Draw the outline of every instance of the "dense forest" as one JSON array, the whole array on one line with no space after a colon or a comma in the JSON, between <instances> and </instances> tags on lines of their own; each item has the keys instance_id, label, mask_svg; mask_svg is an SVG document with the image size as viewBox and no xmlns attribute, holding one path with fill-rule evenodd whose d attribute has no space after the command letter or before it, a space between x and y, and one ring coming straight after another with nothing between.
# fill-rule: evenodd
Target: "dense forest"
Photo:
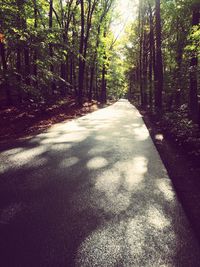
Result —
<instances>
[{"instance_id":1,"label":"dense forest","mask_svg":"<svg viewBox=\"0 0 200 267\"><path fill-rule=\"evenodd\" d=\"M200 122L199 95L199 67L198 63L200 47L200 6L197 0L145 0L135 1L130 7L137 6L137 11L132 11L132 20L127 22L121 29L121 33L116 35L113 30L113 22L118 19L117 0L66 0L1 0L0 21L0 92L1 102L10 105L31 104L42 105L49 102L54 103L59 99L70 97L74 99L78 106L82 106L85 101L90 102L94 99L103 104L109 99L117 99L122 96L127 96L135 103L157 115L161 116L173 124L174 130L185 131L185 135L198 131L197 126ZM177 121L180 125L176 129Z\"/></svg>"},{"instance_id":2,"label":"dense forest","mask_svg":"<svg viewBox=\"0 0 200 267\"><path fill-rule=\"evenodd\" d=\"M200 0L0 0L0 267L99 266L200 266L200 65Z\"/></svg>"},{"instance_id":3,"label":"dense forest","mask_svg":"<svg viewBox=\"0 0 200 267\"><path fill-rule=\"evenodd\" d=\"M141 105L146 106L148 105L160 112L163 110L171 110L179 108L183 104L188 104L190 117L197 123L199 117L198 110L198 63L197 65L200 48L200 34L199 23L200 15L199 4L195 1L188 0L184 1L179 0L175 1L144 1L139 1L139 12L138 19L131 27L129 33L129 39L127 50L127 60L129 60L129 67L127 73L127 77L130 82L131 93L134 93L134 86L139 85Z\"/></svg>"},{"instance_id":4,"label":"dense forest","mask_svg":"<svg viewBox=\"0 0 200 267\"><path fill-rule=\"evenodd\" d=\"M119 40L115 37L110 27L113 19L116 15L115 9L116 1L112 0L65 1L53 0L46 1L38 0L2 0L0 15L1 26L0 30L1 62L1 93L6 95L7 103L11 104L17 98L19 102L31 97L35 100L51 98L55 95L65 96L70 93L76 95L80 105L83 97L94 98L106 103L107 82L112 94L120 95L120 85L122 92L124 84L120 83L119 72L114 68L126 63L126 80L129 80L131 97L135 88L139 86L141 104L153 106L160 110L164 108L169 109L177 108L184 103L189 103L190 114L194 122L198 120L198 78L199 34L199 5L197 0L178 1L155 1L139 0L138 17L131 25L126 26L124 37ZM121 57L121 63L114 47L119 46L119 42L125 50L126 57Z\"/></svg>"},{"instance_id":5,"label":"dense forest","mask_svg":"<svg viewBox=\"0 0 200 267\"><path fill-rule=\"evenodd\" d=\"M20 0L1 0L0 26L1 38L1 97L6 98L8 104L30 100L35 102L48 101L60 97L71 95L75 97L81 106L84 97L90 99L96 99L105 104L107 96L107 85L112 84L113 76L111 71L107 74L113 53L113 46L116 41L114 36L110 29L112 18L114 4L114 0L98 0L79 1L71 0L67 1L53 0L46 1L40 0L32 0L28 1Z\"/></svg>"},{"instance_id":6,"label":"dense forest","mask_svg":"<svg viewBox=\"0 0 200 267\"><path fill-rule=\"evenodd\" d=\"M198 126L200 123L200 109L199 98L200 92L199 83L200 79L198 62L200 55L200 6L199 1L193 0L159 1L161 0L151 1L141 0L139 3L137 19L126 29L125 45L126 63L126 78L129 82L129 87L130 97L139 102L143 109L148 109L152 115L156 113L162 128L166 128L169 133L183 145L193 149L197 155L200 151L200 136Z\"/></svg>"}]
</instances>

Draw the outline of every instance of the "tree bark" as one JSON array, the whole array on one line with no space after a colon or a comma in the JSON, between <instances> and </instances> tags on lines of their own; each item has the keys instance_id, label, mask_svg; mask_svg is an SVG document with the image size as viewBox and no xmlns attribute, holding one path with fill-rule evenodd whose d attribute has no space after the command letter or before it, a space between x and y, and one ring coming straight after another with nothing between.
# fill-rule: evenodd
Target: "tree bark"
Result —
<instances>
[{"instance_id":1,"label":"tree bark","mask_svg":"<svg viewBox=\"0 0 200 267\"><path fill-rule=\"evenodd\" d=\"M52 30L53 24L53 0L50 0L49 3L49 29ZM53 59L53 48L51 42L49 45L49 55L51 59L52 61ZM56 87L55 82L53 77L53 80L51 84L52 95L53 93L54 95L54 93L56 89ZM50 70L53 76L54 73L54 67L52 62L51 62L50 66Z\"/></svg>"},{"instance_id":2,"label":"tree bark","mask_svg":"<svg viewBox=\"0 0 200 267\"><path fill-rule=\"evenodd\" d=\"M2 64L3 69L3 73L4 81L3 85L6 95L7 103L8 105L12 104L12 100L11 95L9 83L7 77L7 69L8 71L7 65L5 51L5 46L3 42L0 42L0 52Z\"/></svg>"},{"instance_id":3,"label":"tree bark","mask_svg":"<svg viewBox=\"0 0 200 267\"><path fill-rule=\"evenodd\" d=\"M24 51L24 55L25 71L25 79L26 85L30 86L31 82L30 81L30 62L29 49L28 45L25 45Z\"/></svg>"},{"instance_id":4,"label":"tree bark","mask_svg":"<svg viewBox=\"0 0 200 267\"><path fill-rule=\"evenodd\" d=\"M142 72L143 80L143 105L146 106L147 106L148 103L147 98L147 67L148 69L147 62L147 53L148 55L147 46L147 33L148 32L144 31L143 36L143 46L142 61L143 61L142 64L142 70L143 74Z\"/></svg>"},{"instance_id":5,"label":"tree bark","mask_svg":"<svg viewBox=\"0 0 200 267\"><path fill-rule=\"evenodd\" d=\"M100 22L98 26L97 35L95 50L91 66L90 71L90 79L89 94L89 101L93 100L92 99L93 87L93 83L95 71L95 67L97 55L97 51L99 46L100 38L99 40L101 27L102 20L100 18Z\"/></svg>"},{"instance_id":6,"label":"tree bark","mask_svg":"<svg viewBox=\"0 0 200 267\"><path fill-rule=\"evenodd\" d=\"M199 116L198 97L198 93L197 74L198 60L197 56L195 52L193 52L190 63L190 85L189 98L189 102L190 116L193 121L197 123L198 121ZM192 21L192 26L198 25L199 24L199 20L200 14L199 10L194 6L193 8Z\"/></svg>"},{"instance_id":7,"label":"tree bark","mask_svg":"<svg viewBox=\"0 0 200 267\"><path fill-rule=\"evenodd\" d=\"M140 42L139 55L139 78L140 90L141 106L144 106L144 94L143 77L143 66L142 62L143 54L143 23L143 5L142 7L143 2L141 0L139 11L139 25L140 39L139 44Z\"/></svg>"},{"instance_id":8,"label":"tree bark","mask_svg":"<svg viewBox=\"0 0 200 267\"><path fill-rule=\"evenodd\" d=\"M79 84L78 93L78 103L81 107L82 105L82 98L83 90L84 78L85 60L83 57L84 49L84 28L85 24L84 17L84 0L80 0L81 8L81 33L80 38L79 55L79 69L78 86Z\"/></svg>"},{"instance_id":9,"label":"tree bark","mask_svg":"<svg viewBox=\"0 0 200 267\"><path fill-rule=\"evenodd\" d=\"M157 111L161 111L162 109L162 102L163 84L163 69L162 52L161 47L162 49L162 42L161 25L160 6L160 0L155 0L156 2L156 8L155 12L156 20L156 61L156 69L155 74L156 72L155 83L155 107Z\"/></svg>"},{"instance_id":10,"label":"tree bark","mask_svg":"<svg viewBox=\"0 0 200 267\"><path fill-rule=\"evenodd\" d=\"M103 64L102 73L102 77L101 92L101 103L104 104L105 104L107 100L107 96L106 83L106 78L105 80L106 73L106 69L105 64Z\"/></svg>"},{"instance_id":11,"label":"tree bark","mask_svg":"<svg viewBox=\"0 0 200 267\"><path fill-rule=\"evenodd\" d=\"M152 110L153 102L153 88L152 84L153 78L153 56L154 38L153 22L152 9L150 5L149 6L149 22L150 26L149 43L149 75L149 102L151 110Z\"/></svg>"},{"instance_id":12,"label":"tree bark","mask_svg":"<svg viewBox=\"0 0 200 267\"><path fill-rule=\"evenodd\" d=\"M16 66L17 72L17 78L16 76L17 80L18 94L18 100L20 104L22 102L22 98L21 83L21 50L19 46L18 45L17 52Z\"/></svg>"},{"instance_id":13,"label":"tree bark","mask_svg":"<svg viewBox=\"0 0 200 267\"><path fill-rule=\"evenodd\" d=\"M90 70L90 77L89 94L89 101L91 101L93 96L93 90L94 92L93 85L95 73L95 65L97 64L96 59L97 61L97 53L100 41L100 35L102 23L103 21L110 9L112 4L112 0L109 1L105 1L105 5L102 11L102 13L99 20L98 25L96 38L96 42L94 54L92 61L91 67ZM97 97L96 94L95 92L95 97ZM96 75L97 77L97 72Z\"/></svg>"},{"instance_id":14,"label":"tree bark","mask_svg":"<svg viewBox=\"0 0 200 267\"><path fill-rule=\"evenodd\" d=\"M102 104L106 104L107 100L107 91L106 84L107 86L106 77L107 71L105 62L107 58L106 51L104 51L104 58L102 70L102 74L101 89L101 102ZM104 37L106 37L106 31L104 31Z\"/></svg>"},{"instance_id":15,"label":"tree bark","mask_svg":"<svg viewBox=\"0 0 200 267\"><path fill-rule=\"evenodd\" d=\"M33 73L35 77L34 86L37 87L38 87L37 76L38 71L37 70L37 59L38 57L37 52L37 48L34 49L33 60L34 61L33 68ZM34 28L37 29L38 25L38 19L37 4L37 0L34 0Z\"/></svg>"}]
</instances>

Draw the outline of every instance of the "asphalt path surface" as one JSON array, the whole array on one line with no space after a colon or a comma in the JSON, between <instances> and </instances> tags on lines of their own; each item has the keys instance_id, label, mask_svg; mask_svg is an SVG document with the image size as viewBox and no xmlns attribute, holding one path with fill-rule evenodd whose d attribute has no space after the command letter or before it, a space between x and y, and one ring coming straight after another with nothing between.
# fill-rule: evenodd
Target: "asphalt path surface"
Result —
<instances>
[{"instance_id":1,"label":"asphalt path surface","mask_svg":"<svg viewBox=\"0 0 200 267\"><path fill-rule=\"evenodd\" d=\"M196 267L200 266L200 250L199 245L185 215L168 175L139 112L127 100L121 100L113 105L72 121L56 124L46 132L38 135L28 140L0 150L0 267L69 267L73 266L96 267L106 267L143 266L156 267L163 266Z\"/></svg>"}]
</instances>

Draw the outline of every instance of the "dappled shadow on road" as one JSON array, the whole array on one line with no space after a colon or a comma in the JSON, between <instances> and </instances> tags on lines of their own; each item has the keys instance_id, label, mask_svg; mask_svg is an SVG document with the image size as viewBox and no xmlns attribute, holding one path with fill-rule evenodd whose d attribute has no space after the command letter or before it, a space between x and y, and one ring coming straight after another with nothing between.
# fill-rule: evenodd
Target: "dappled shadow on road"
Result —
<instances>
[{"instance_id":1,"label":"dappled shadow on road","mask_svg":"<svg viewBox=\"0 0 200 267\"><path fill-rule=\"evenodd\" d=\"M0 169L1 174L0 185L0 223L2 231L0 243L1 259L7 264L3 266L64 266L182 266L195 266L199 262L198 249L189 226L178 203L170 181L138 113L129 106L122 103L118 103L111 107L93 113L74 121L53 126L48 132L36 136L29 141L2 151L0 158L3 163Z\"/></svg>"}]
</instances>

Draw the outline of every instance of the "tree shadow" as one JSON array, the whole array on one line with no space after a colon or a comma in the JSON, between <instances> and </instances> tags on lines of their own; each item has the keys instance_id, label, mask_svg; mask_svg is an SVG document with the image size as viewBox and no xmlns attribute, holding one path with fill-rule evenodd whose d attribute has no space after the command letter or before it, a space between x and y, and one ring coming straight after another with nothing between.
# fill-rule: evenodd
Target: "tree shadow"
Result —
<instances>
[{"instance_id":1,"label":"tree shadow","mask_svg":"<svg viewBox=\"0 0 200 267\"><path fill-rule=\"evenodd\" d=\"M1 157L4 169L1 166L0 193L0 232L1 239L0 243L1 259L3 266L34 266L159 266L166 264L173 266L192 266L199 262L199 249L189 225L177 200L170 181L165 170L140 117L129 108L119 104L114 108L108 108L107 112L98 111L74 121L60 124L26 142L2 150ZM130 116L135 116L130 122Z\"/></svg>"}]
</instances>

